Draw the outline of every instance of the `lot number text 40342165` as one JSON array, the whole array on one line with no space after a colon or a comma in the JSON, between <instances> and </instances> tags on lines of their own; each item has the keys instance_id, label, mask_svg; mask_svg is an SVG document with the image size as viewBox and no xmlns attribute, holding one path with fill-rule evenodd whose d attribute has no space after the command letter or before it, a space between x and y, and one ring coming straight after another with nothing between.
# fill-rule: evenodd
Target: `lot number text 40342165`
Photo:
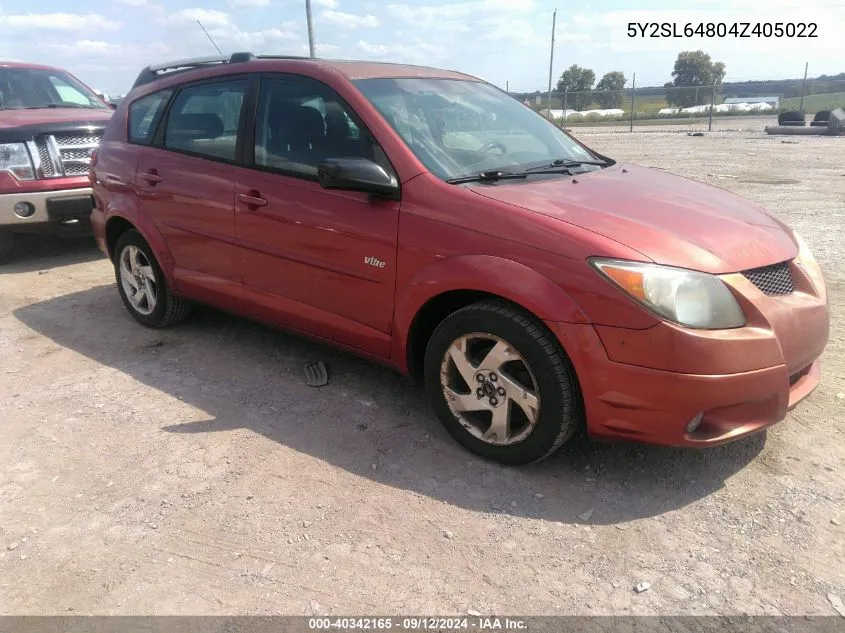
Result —
<instances>
[{"instance_id":1,"label":"lot number text 40342165","mask_svg":"<svg viewBox=\"0 0 845 633\"><path fill-rule=\"evenodd\" d=\"M705 23L687 23L683 24L668 22L664 23L640 22L630 22L627 26L627 35L631 38L687 38L696 37L719 38L731 37L740 38L818 38L818 28L816 23L769 22Z\"/></svg>"}]
</instances>

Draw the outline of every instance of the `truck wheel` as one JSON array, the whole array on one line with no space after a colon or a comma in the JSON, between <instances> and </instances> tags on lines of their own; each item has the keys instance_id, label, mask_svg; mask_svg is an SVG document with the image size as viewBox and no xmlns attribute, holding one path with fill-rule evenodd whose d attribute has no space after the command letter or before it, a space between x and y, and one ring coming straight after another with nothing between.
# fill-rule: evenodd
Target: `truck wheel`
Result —
<instances>
[{"instance_id":1,"label":"truck wheel","mask_svg":"<svg viewBox=\"0 0 845 633\"><path fill-rule=\"evenodd\" d=\"M573 367L558 343L538 320L504 302L482 301L454 312L437 327L427 346L424 371L427 393L441 422L450 434L467 449L489 459L510 465L518 465L538 461L555 453L583 424L582 399Z\"/></svg>"},{"instance_id":2,"label":"truck wheel","mask_svg":"<svg viewBox=\"0 0 845 633\"><path fill-rule=\"evenodd\" d=\"M170 292L164 275L151 249L140 234L134 230L129 230L121 235L115 247L114 268L119 293L126 308L137 321L146 327L157 328L169 326L184 320L190 309L190 303L183 299L175 296Z\"/></svg>"},{"instance_id":3,"label":"truck wheel","mask_svg":"<svg viewBox=\"0 0 845 633\"><path fill-rule=\"evenodd\" d=\"M11 258L14 248L14 239L12 233L5 231L0 231L0 264L8 262Z\"/></svg>"}]
</instances>

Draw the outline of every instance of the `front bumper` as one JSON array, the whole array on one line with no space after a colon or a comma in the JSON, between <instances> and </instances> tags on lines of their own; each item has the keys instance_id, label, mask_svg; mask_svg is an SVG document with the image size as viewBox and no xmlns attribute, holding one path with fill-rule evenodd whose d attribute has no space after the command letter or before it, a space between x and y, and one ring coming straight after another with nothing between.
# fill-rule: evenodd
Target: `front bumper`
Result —
<instances>
[{"instance_id":1,"label":"front bumper","mask_svg":"<svg viewBox=\"0 0 845 633\"><path fill-rule=\"evenodd\" d=\"M85 187L71 189L4 194L0 195L0 229L16 233L90 233L90 215L93 208L92 189ZM15 205L22 202L30 204L34 211L29 217L21 217L14 212Z\"/></svg>"},{"instance_id":2,"label":"front bumper","mask_svg":"<svg viewBox=\"0 0 845 633\"><path fill-rule=\"evenodd\" d=\"M707 446L721 444L757 432L781 420L820 383L819 359L829 335L829 310L823 280L816 264L792 262L795 291L789 296L768 297L739 274L723 277L743 307L749 322L745 327L732 330L707 331L682 328L664 322L643 331L581 324L548 323L569 355L578 376L584 400L588 435L601 439L634 441L671 446ZM703 415L696 429L688 433L687 425L699 414Z\"/></svg>"}]
</instances>

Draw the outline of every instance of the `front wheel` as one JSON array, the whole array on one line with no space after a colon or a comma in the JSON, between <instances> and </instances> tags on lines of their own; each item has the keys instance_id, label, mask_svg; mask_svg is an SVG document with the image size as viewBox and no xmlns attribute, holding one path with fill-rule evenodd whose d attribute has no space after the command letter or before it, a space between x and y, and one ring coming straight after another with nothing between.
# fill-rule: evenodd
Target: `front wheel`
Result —
<instances>
[{"instance_id":1,"label":"front wheel","mask_svg":"<svg viewBox=\"0 0 845 633\"><path fill-rule=\"evenodd\" d=\"M458 310L443 321L434 332L426 350L425 365L426 390L441 422L452 436L467 449L489 459L511 465L531 463L552 455L583 423L581 396L574 370L564 352L543 325L533 317L503 302L483 301Z\"/></svg>"},{"instance_id":2,"label":"front wheel","mask_svg":"<svg viewBox=\"0 0 845 633\"><path fill-rule=\"evenodd\" d=\"M137 231L129 230L120 236L114 250L114 269L119 293L127 310L140 324L153 328L165 327L177 323L186 317L191 305L183 299L173 295L170 291L163 273L150 247Z\"/></svg>"}]
</instances>

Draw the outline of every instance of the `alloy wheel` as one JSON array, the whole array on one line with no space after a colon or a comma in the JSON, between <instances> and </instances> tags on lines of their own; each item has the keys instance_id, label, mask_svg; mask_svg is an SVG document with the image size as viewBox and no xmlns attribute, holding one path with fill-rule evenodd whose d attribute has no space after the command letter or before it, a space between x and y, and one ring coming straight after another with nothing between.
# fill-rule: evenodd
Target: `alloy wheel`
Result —
<instances>
[{"instance_id":1,"label":"alloy wheel","mask_svg":"<svg viewBox=\"0 0 845 633\"><path fill-rule=\"evenodd\" d=\"M131 244L125 247L121 253L119 263L120 278L123 290L131 306L140 314L145 316L151 314L155 309L158 299L155 273L148 259L141 249Z\"/></svg>"},{"instance_id":2,"label":"alloy wheel","mask_svg":"<svg viewBox=\"0 0 845 633\"><path fill-rule=\"evenodd\" d=\"M459 337L446 349L440 368L440 383L447 403L453 415L468 432L482 441L496 445L511 445L522 441L533 432L539 419L540 404L538 383L526 359L510 344L502 338L486 333L471 333Z\"/></svg>"}]
</instances>

